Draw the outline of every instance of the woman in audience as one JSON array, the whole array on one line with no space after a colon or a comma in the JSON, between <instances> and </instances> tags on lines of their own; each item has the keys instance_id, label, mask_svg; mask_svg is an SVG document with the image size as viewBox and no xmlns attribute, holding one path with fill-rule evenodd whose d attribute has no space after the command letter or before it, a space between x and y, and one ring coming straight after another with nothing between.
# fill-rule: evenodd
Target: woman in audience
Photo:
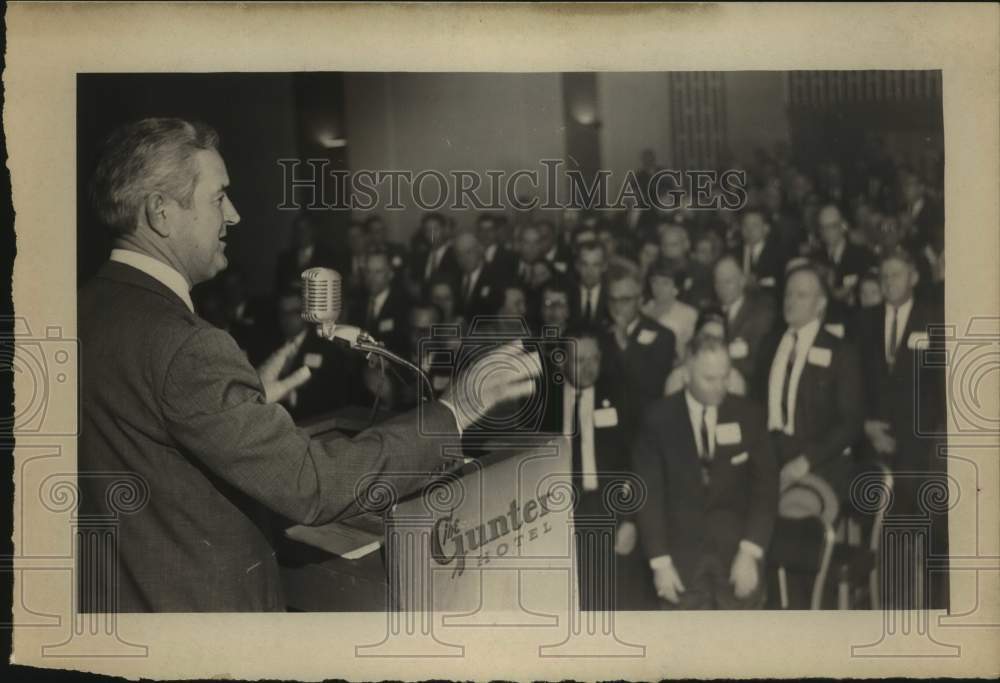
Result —
<instances>
[{"instance_id":1,"label":"woman in audience","mask_svg":"<svg viewBox=\"0 0 1000 683\"><path fill-rule=\"evenodd\" d=\"M676 341L676 364L683 363L688 342L694 334L698 315L696 308L676 299L683 285L684 272L677 270L667 259L661 258L649 268L646 279L647 293L652 296L643 308L643 313L656 320L674 333Z\"/></svg>"},{"instance_id":2,"label":"woman in audience","mask_svg":"<svg viewBox=\"0 0 1000 683\"><path fill-rule=\"evenodd\" d=\"M713 336L728 342L726 315L718 308L705 309L698 317L695 327L694 336ZM685 388L688 382L687 366L682 364L675 368L667 378L664 391L665 395L671 395ZM730 371L727 380L727 392L736 395L745 396L747 392L746 380L734 366Z\"/></svg>"}]
</instances>

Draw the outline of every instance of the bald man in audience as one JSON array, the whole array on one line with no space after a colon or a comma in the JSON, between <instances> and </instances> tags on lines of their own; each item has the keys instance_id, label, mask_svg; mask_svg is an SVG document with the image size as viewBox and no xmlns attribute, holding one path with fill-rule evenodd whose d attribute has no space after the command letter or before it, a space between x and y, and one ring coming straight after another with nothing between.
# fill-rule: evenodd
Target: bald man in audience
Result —
<instances>
[{"instance_id":1,"label":"bald man in audience","mask_svg":"<svg viewBox=\"0 0 1000 683\"><path fill-rule=\"evenodd\" d=\"M813 257L816 261L825 264L833 270L833 298L848 305L854 305L855 289L861 276L874 265L874 255L866 247L852 243L847 239L848 225L836 204L827 204L821 208L817 217L822 248Z\"/></svg>"},{"instance_id":2,"label":"bald man in audience","mask_svg":"<svg viewBox=\"0 0 1000 683\"><path fill-rule=\"evenodd\" d=\"M765 602L763 564L775 524L778 497L777 472L771 445L759 407L747 399L726 394L730 365L725 341L710 335L698 335L692 342L686 363L690 379L685 390L648 405L632 451L633 468L648 490L647 502L636 512L640 542L654 574L654 586L666 609L759 609Z\"/></svg>"},{"instance_id":3,"label":"bald man in audience","mask_svg":"<svg viewBox=\"0 0 1000 683\"><path fill-rule=\"evenodd\" d=\"M809 473L814 473L830 484L841 499L846 498L852 464L848 451L861 434L863 418L863 395L860 362L854 345L822 328L822 323L828 299L824 283L814 268L804 266L791 270L787 277L783 306L785 326L765 342L754 386L763 404L767 406L767 424L772 436L780 469L780 482L783 489Z\"/></svg>"}]
</instances>

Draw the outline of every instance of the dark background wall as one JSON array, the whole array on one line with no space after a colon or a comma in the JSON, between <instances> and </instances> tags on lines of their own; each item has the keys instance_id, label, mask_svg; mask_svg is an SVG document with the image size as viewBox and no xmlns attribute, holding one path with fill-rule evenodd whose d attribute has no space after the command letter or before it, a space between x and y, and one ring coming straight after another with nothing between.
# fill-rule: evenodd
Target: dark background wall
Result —
<instances>
[{"instance_id":1,"label":"dark background wall","mask_svg":"<svg viewBox=\"0 0 1000 683\"><path fill-rule=\"evenodd\" d=\"M691 135L712 135L729 158L745 162L759 149L787 143L809 158L841 161L850 169L850 157L876 133L889 149L940 158L943 142L940 72L732 72L711 79L713 109L703 111L698 99L674 98L677 79L664 72L534 73L359 73L83 74L78 77L77 167L78 171L78 282L88 279L106 258L110 247L106 234L93 216L84 194L102 140L118 124L148 116L176 116L203 120L218 129L232 184L231 196L243 220L229 241L230 262L244 270L254 294L266 293L272 285L276 253L286 244L295 212L279 209L285 191L279 159L327 159L330 169L449 170L538 169L543 158L574 159L583 170L606 169L612 172L611 190L615 193L625 172L637 166L642 148L653 148L660 163L683 169L681 149ZM409 204L404 211L381 212L395 240L407 241L419 221L421 208ZM344 212L320 211L314 214L326 241L337 243L349 217ZM471 225L472 213L452 216L460 226ZM678 120L690 123L691 131L676 129Z\"/></svg>"},{"instance_id":2,"label":"dark background wall","mask_svg":"<svg viewBox=\"0 0 1000 683\"><path fill-rule=\"evenodd\" d=\"M87 74L78 76L77 98L78 114L77 147L78 190L78 282L87 280L107 257L111 247L105 230L96 220L86 198L86 188L102 142L115 126L152 115L204 120L218 130L231 182L230 195L242 218L229 243L230 261L246 270L249 284L258 292L270 288L276 253L286 238L293 215L278 209L283 189L277 158L299 158L300 141L297 132L297 111L292 74Z\"/></svg>"}]
</instances>

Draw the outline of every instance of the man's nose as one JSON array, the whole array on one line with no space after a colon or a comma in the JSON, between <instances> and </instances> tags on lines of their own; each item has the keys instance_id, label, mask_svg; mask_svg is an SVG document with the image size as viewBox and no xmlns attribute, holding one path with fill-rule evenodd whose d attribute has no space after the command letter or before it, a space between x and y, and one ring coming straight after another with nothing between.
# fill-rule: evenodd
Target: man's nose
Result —
<instances>
[{"instance_id":1,"label":"man's nose","mask_svg":"<svg viewBox=\"0 0 1000 683\"><path fill-rule=\"evenodd\" d=\"M224 207L224 219L227 225L235 225L239 223L241 218L232 201L227 198Z\"/></svg>"}]
</instances>

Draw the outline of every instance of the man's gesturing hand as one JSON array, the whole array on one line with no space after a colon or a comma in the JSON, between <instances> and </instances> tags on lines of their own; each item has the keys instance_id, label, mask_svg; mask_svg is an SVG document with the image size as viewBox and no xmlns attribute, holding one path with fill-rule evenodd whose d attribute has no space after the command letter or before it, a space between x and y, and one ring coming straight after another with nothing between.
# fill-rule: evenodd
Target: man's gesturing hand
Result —
<instances>
[{"instance_id":1,"label":"man's gesturing hand","mask_svg":"<svg viewBox=\"0 0 1000 683\"><path fill-rule=\"evenodd\" d=\"M257 369L264 389L266 401L272 403L279 401L289 393L309 380L311 376L310 369L304 365L283 379L279 379L284 368L288 361L297 354L305 338L306 333L304 331L277 350Z\"/></svg>"},{"instance_id":2,"label":"man's gesturing hand","mask_svg":"<svg viewBox=\"0 0 1000 683\"><path fill-rule=\"evenodd\" d=\"M507 401L528 396L535 390L534 380L541 374L541 362L536 352L528 353L520 342L511 342L482 353L468 368L463 370L440 399L454 407L460 430L466 429L496 406Z\"/></svg>"},{"instance_id":3,"label":"man's gesturing hand","mask_svg":"<svg viewBox=\"0 0 1000 683\"><path fill-rule=\"evenodd\" d=\"M685 589L683 584L675 568L672 563L668 563L654 568L654 583L658 596L674 604L679 603L679 593L683 593Z\"/></svg>"}]
</instances>

